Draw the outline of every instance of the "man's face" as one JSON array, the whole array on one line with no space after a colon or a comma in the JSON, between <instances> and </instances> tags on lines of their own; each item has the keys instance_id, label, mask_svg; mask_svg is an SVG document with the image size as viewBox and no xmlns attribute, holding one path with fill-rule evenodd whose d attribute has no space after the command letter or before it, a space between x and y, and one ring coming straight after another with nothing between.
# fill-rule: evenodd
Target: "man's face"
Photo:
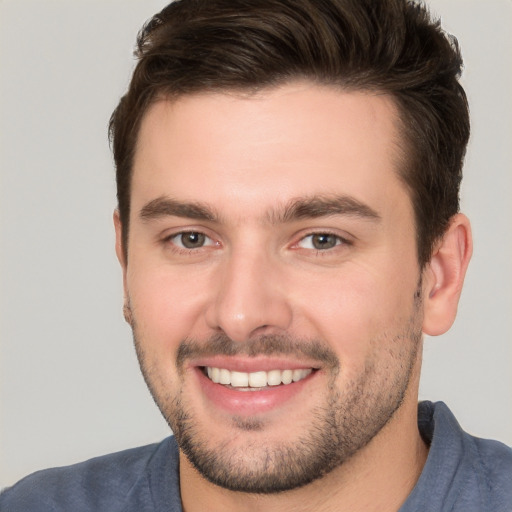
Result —
<instances>
[{"instance_id":1,"label":"man's face","mask_svg":"<svg viewBox=\"0 0 512 512\"><path fill-rule=\"evenodd\" d=\"M138 357L151 392L176 435L180 448L206 478L224 487L251 492L270 492L298 487L334 469L367 445L387 423L392 424L404 403L415 403L422 319L421 291L412 206L406 189L397 176L398 149L397 116L393 102L384 95L349 92L297 82L248 97L236 93L190 95L173 102L161 100L152 106L142 122L134 164L128 254L124 277Z\"/></svg>"}]
</instances>

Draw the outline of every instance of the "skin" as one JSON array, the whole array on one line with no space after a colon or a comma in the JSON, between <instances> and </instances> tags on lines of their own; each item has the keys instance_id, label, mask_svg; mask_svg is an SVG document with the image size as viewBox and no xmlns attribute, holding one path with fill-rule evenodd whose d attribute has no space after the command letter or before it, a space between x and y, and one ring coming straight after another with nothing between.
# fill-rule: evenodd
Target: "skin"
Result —
<instances>
[{"instance_id":1,"label":"skin","mask_svg":"<svg viewBox=\"0 0 512 512\"><path fill-rule=\"evenodd\" d=\"M180 439L176 402L192 421L194 442L217 454L237 475L264 469L264 458L283 446L292 448L315 428L322 430L325 414L317 420L319 409L337 408L341 415L354 414L366 431L368 424L379 427L354 445L327 474L309 484L285 492L265 495L231 491L207 480L182 452L180 458L182 502L185 510L397 510L412 489L427 458L427 448L418 434L416 413L421 357L421 333L441 334L452 324L471 251L470 225L464 215L456 215L427 267L418 268L413 211L409 196L395 170L400 156L397 112L390 97L360 92L346 92L307 83L292 83L247 97L241 94L199 94L155 102L142 121L135 158L127 262L123 256L120 218L115 214L118 256L123 268L127 319L132 325L143 373L158 405ZM177 359L183 340L194 340L202 348L214 336L231 340L238 354L221 356L219 366L263 364L280 368L283 363L317 370L290 397L264 409L245 404L242 396L237 413L210 397L196 369L211 353ZM326 349L338 365L300 352L250 355L250 347L271 336L309 347L314 342ZM330 200L342 198L344 207L328 214L285 215L298 200ZM204 246L185 248L180 233L187 231L206 235ZM336 244L326 249L314 248L312 234L329 234ZM190 202L208 208L208 215L184 207ZM357 214L347 212L347 205L356 205ZM278 466L274 458L270 458L270 469Z\"/></svg>"}]
</instances>

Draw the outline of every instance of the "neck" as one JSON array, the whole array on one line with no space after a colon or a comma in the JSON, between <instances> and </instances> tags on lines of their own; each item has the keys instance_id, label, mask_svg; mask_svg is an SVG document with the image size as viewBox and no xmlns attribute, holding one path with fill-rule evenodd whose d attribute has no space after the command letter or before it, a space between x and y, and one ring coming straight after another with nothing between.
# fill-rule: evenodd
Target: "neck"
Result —
<instances>
[{"instance_id":1,"label":"neck","mask_svg":"<svg viewBox=\"0 0 512 512\"><path fill-rule=\"evenodd\" d=\"M420 436L417 425L417 393L409 393L403 404L390 421L368 445L342 465L323 477L302 488L271 495L257 495L230 491L219 487L207 481L195 470L184 456L180 453L180 470L181 492L184 512L193 512L207 510L214 512L233 512L243 510L252 512L263 511L267 512L308 511L313 509L318 512L327 512L331 511L344 512L397 511L406 499L418 479L426 460L428 451Z\"/></svg>"}]
</instances>

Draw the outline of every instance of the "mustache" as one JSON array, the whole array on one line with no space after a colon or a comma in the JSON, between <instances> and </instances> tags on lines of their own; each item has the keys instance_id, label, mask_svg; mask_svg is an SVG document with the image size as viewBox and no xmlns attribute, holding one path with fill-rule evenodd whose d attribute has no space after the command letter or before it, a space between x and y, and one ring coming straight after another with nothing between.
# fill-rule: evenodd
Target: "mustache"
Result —
<instances>
[{"instance_id":1,"label":"mustache","mask_svg":"<svg viewBox=\"0 0 512 512\"><path fill-rule=\"evenodd\" d=\"M331 348L316 340L297 339L289 335L262 335L243 342L234 341L223 333L216 333L204 341L188 338L182 340L177 350L176 365L178 370L182 369L186 361L190 359L215 356L231 356L244 355L250 357L280 355L291 355L295 357L303 357L317 361L323 366L334 368L339 368L340 363L336 354Z\"/></svg>"}]
</instances>

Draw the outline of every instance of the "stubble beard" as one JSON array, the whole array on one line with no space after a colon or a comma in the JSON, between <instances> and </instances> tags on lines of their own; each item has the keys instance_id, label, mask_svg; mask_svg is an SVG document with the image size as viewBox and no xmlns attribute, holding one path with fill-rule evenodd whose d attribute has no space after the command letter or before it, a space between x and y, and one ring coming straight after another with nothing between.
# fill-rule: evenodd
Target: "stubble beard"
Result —
<instances>
[{"instance_id":1,"label":"stubble beard","mask_svg":"<svg viewBox=\"0 0 512 512\"><path fill-rule=\"evenodd\" d=\"M172 430L180 449L204 478L216 485L234 491L263 494L277 493L302 487L322 477L343 464L364 447L383 429L403 403L417 361L422 339L420 305L416 299L413 314L395 335L383 334L371 342L375 348L372 357L368 358L363 372L341 390L337 387L337 377L342 369L335 353L318 341L299 341L281 336L268 336L252 341L244 347L221 334L201 343L185 339L180 346L176 363L179 375L185 360L192 355L219 353L230 356L236 353L271 355L302 352L316 356L327 365L328 382L325 403L307 412L309 428L295 439L287 440L280 439L278 443L264 445L257 434L265 430L265 424L258 420L234 417L232 427L248 438L242 447L232 446L232 437L228 434L223 442L213 446L208 432L187 404L182 387L174 396L169 389L162 388L142 346L135 321L132 325L136 350L142 373L155 402ZM391 369L382 363L381 344L385 344Z\"/></svg>"}]
</instances>

